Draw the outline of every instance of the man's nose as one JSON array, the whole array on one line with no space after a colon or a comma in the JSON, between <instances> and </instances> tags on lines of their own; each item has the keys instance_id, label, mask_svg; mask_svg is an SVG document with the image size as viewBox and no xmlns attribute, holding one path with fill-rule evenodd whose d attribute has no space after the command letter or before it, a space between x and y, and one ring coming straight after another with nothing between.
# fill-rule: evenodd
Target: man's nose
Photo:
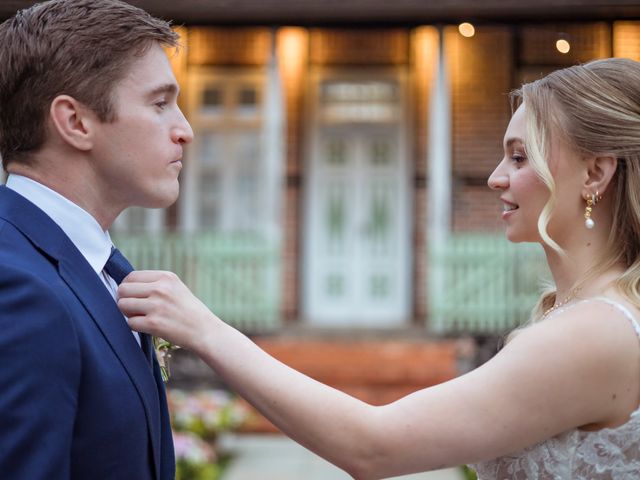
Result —
<instances>
[{"instance_id":1,"label":"man's nose","mask_svg":"<svg viewBox=\"0 0 640 480\"><path fill-rule=\"evenodd\" d=\"M173 140L175 143L186 144L193 142L194 135L193 131L188 121L182 112L180 112L180 119L178 126L174 129L173 133L174 137Z\"/></svg>"}]
</instances>

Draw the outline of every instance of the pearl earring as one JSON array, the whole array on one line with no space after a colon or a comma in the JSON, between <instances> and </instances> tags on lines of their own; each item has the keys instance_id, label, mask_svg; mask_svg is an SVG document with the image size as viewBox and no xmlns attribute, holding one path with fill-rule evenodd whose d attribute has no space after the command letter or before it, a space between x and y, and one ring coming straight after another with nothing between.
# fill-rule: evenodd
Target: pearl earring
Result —
<instances>
[{"instance_id":1,"label":"pearl earring","mask_svg":"<svg viewBox=\"0 0 640 480\"><path fill-rule=\"evenodd\" d=\"M601 198L596 190L596 193L589 196L586 200L586 206L584 215L585 221L585 227L588 229L592 229L595 227L595 223L591 216L593 207Z\"/></svg>"}]
</instances>

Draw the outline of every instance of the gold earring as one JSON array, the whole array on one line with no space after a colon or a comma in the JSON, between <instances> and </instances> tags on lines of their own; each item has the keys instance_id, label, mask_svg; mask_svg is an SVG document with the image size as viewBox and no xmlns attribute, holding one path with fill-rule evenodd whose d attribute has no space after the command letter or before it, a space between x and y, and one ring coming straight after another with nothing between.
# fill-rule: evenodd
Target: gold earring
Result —
<instances>
[{"instance_id":1,"label":"gold earring","mask_svg":"<svg viewBox=\"0 0 640 480\"><path fill-rule=\"evenodd\" d=\"M591 195L587 197L586 202L586 206L584 215L585 221L585 227L588 229L592 229L595 227L595 223L591 216L594 204L595 206L601 198L597 190L596 193Z\"/></svg>"}]
</instances>

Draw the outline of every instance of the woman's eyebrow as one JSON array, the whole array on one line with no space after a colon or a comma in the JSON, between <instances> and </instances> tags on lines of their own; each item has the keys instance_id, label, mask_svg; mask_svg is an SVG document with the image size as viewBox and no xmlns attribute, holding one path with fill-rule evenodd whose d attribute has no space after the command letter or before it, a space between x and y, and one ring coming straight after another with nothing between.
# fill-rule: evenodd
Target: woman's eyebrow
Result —
<instances>
[{"instance_id":1,"label":"woman's eyebrow","mask_svg":"<svg viewBox=\"0 0 640 480\"><path fill-rule=\"evenodd\" d=\"M514 143L522 143L523 145L524 141L521 138L517 137L511 137L506 140L505 145L507 148L511 147Z\"/></svg>"}]
</instances>

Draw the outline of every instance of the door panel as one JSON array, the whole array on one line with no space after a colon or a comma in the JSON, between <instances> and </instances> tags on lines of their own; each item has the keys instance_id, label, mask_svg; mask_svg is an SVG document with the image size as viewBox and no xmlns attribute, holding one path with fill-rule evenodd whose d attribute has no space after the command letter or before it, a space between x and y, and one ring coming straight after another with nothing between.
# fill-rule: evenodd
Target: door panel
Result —
<instances>
[{"instance_id":1,"label":"door panel","mask_svg":"<svg viewBox=\"0 0 640 480\"><path fill-rule=\"evenodd\" d=\"M324 129L320 134L312 159L309 182L310 192L308 210L306 289L306 314L311 323L326 326L392 326L402 324L408 316L407 267L407 248L403 247L408 241L405 160L402 154L399 131L396 126L382 127L377 126L346 129Z\"/></svg>"}]
</instances>

